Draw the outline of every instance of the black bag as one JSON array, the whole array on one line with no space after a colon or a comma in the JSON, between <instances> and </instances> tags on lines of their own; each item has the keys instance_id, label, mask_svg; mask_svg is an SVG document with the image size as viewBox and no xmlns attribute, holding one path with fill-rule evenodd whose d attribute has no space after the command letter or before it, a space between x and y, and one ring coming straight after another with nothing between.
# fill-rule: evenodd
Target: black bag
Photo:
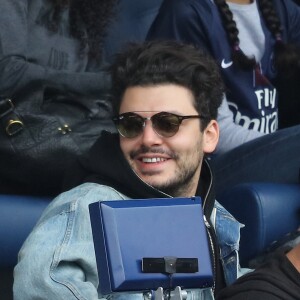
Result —
<instances>
[{"instance_id":1,"label":"black bag","mask_svg":"<svg viewBox=\"0 0 300 300\"><path fill-rule=\"evenodd\" d=\"M0 193L11 193L41 195L56 195L60 192L65 171L76 158L87 151L100 135L102 130L116 131L111 118L111 109L108 100L87 99L68 95L58 95L54 90L30 93L30 101L25 99L16 101L9 99L0 99L0 120L1 124L0 133Z\"/></svg>"}]
</instances>

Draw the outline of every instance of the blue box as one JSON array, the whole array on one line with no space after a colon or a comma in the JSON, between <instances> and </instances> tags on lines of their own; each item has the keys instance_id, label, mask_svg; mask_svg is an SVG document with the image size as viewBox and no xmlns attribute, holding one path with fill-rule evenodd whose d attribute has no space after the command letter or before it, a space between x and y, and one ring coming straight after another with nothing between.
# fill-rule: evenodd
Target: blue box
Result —
<instances>
[{"instance_id":1,"label":"blue box","mask_svg":"<svg viewBox=\"0 0 300 300\"><path fill-rule=\"evenodd\" d=\"M142 258L147 257L158 258L165 257L198 258L198 272L192 273L176 273L172 275L172 287L179 286L183 288L205 288L213 285L213 276L211 258L208 242L207 231L204 221L200 196L190 198L173 198L101 201L89 205L94 244L99 277L99 290L104 295L115 292L155 290L159 287L168 288L170 283L168 275L161 273L143 273L142 268Z\"/></svg>"}]
</instances>

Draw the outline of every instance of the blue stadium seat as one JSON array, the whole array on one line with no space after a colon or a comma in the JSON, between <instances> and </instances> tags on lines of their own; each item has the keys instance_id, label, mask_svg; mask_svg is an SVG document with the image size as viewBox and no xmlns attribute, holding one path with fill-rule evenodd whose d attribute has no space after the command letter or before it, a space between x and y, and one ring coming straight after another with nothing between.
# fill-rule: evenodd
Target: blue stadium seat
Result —
<instances>
[{"instance_id":1,"label":"blue stadium seat","mask_svg":"<svg viewBox=\"0 0 300 300\"><path fill-rule=\"evenodd\" d=\"M49 203L51 199L46 197L41 198L39 197L16 195L0 195L0 269L2 268L13 267L17 261L17 255L24 241L32 229L39 218L42 212Z\"/></svg>"},{"instance_id":2,"label":"blue stadium seat","mask_svg":"<svg viewBox=\"0 0 300 300\"><path fill-rule=\"evenodd\" d=\"M247 265L248 261L260 254L275 241L282 239L285 234L295 231L300 225L300 184L257 183L252 182L238 185L230 188L218 198L218 201L229 211L234 215L237 220L245 225L241 230L240 253L241 264Z\"/></svg>"}]
</instances>

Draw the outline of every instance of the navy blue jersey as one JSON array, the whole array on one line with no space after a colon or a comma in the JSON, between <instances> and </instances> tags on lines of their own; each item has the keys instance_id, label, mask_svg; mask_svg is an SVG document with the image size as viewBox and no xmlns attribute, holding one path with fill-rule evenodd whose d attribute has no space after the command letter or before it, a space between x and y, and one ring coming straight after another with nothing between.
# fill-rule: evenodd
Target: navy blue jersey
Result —
<instances>
[{"instance_id":1,"label":"navy blue jersey","mask_svg":"<svg viewBox=\"0 0 300 300\"><path fill-rule=\"evenodd\" d=\"M276 71L273 62L273 53L275 40L267 28L263 19L259 20L254 20L254 22L261 22L263 31L265 35L265 50L262 59L252 71L244 71L233 65L231 57L232 51L227 39L227 35L223 27L217 7L212 0L165 0L162 5L160 11L151 28L148 34L148 39L173 39L192 44L209 52L216 60L220 67L227 90L226 95L229 106L233 114L235 123L248 129L252 129L264 133L270 133L276 131L278 126L278 96L276 90L272 82L276 75ZM283 29L283 41L300 44L300 8L290 0L274 0Z\"/></svg>"}]
</instances>

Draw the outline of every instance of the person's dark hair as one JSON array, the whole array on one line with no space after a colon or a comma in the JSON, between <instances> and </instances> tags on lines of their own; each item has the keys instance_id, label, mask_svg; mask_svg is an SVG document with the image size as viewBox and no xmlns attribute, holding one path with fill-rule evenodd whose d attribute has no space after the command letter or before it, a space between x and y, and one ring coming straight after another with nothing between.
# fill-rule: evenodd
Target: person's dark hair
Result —
<instances>
[{"instance_id":1,"label":"person's dark hair","mask_svg":"<svg viewBox=\"0 0 300 300\"><path fill-rule=\"evenodd\" d=\"M275 66L279 72L283 72L288 77L293 75L300 67L300 62L299 47L292 44L285 44L282 40L282 30L280 21L272 0L257 0L258 5L267 27L270 31L275 39ZM225 0L213 0L218 8L228 39L232 49L232 59L234 63L243 69L252 69L256 63L255 58L244 55L239 46L240 43L238 35L239 32L235 22L233 19L233 15L228 5Z\"/></svg>"},{"instance_id":2,"label":"person's dark hair","mask_svg":"<svg viewBox=\"0 0 300 300\"><path fill-rule=\"evenodd\" d=\"M87 45L89 48L89 56L99 61L101 60L103 44L108 25L112 20L115 14L118 0L49 0L53 5L54 9L53 14L48 26L51 31L57 32L62 15L63 9L69 8L70 19L70 27L71 35L79 40L81 44L80 54L82 54Z\"/></svg>"},{"instance_id":3,"label":"person's dark hair","mask_svg":"<svg viewBox=\"0 0 300 300\"><path fill-rule=\"evenodd\" d=\"M188 88L192 93L195 99L194 105L199 114L206 118L201 120L201 130L203 130L211 120L217 118L217 112L222 100L224 90L224 86L219 71L218 66L212 58L200 50L193 47L193 46L174 41L149 41L139 44L130 44L126 50L116 55L115 60L110 69L112 81L112 87L111 92L114 114L118 114L123 95L126 89L130 87L141 86L147 86L169 84L174 84Z\"/></svg>"}]
</instances>

